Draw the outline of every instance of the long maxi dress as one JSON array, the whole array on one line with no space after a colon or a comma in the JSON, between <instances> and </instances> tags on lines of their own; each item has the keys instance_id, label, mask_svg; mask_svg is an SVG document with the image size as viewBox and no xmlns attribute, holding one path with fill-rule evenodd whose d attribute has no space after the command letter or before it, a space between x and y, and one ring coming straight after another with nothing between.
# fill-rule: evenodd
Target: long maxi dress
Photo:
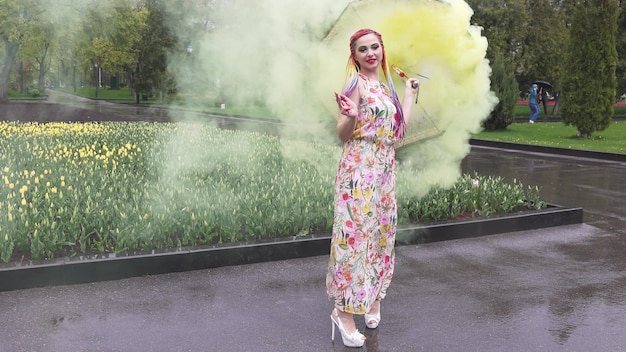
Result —
<instances>
[{"instance_id":1,"label":"long maxi dress","mask_svg":"<svg viewBox=\"0 0 626 352\"><path fill-rule=\"evenodd\" d=\"M358 119L353 137L344 143L336 175L335 192L335 205L330 256L326 280L328 297L333 300L337 308L348 313L357 314L367 313L372 302L384 298L391 281L395 265L394 248L397 220L394 133L394 129L396 108L385 85L379 82L371 81L361 74L357 85L361 94Z\"/></svg>"}]
</instances>

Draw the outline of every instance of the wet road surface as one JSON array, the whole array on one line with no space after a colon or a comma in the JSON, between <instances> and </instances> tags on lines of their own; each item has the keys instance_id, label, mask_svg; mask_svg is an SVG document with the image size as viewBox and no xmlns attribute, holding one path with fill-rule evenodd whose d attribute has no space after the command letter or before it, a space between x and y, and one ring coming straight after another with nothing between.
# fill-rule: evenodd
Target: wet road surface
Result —
<instances>
[{"instance_id":1,"label":"wet road surface","mask_svg":"<svg viewBox=\"0 0 626 352\"><path fill-rule=\"evenodd\" d=\"M519 179L525 184L541 184L543 198L552 203L567 206L582 206L585 211L585 224L412 246L398 247L396 274L388 295L382 306L382 322L377 330L366 329L361 318L356 324L368 337L364 351L622 351L626 345L626 201L625 194L626 168L625 164L472 147L472 151L462 164L463 171ZM343 346L340 340L330 342L330 311L332 307L324 292L326 256L237 266L78 285L0 292L0 352L49 351L354 351Z\"/></svg>"},{"instance_id":2,"label":"wet road surface","mask_svg":"<svg viewBox=\"0 0 626 352\"><path fill-rule=\"evenodd\" d=\"M226 117L222 114L208 113L181 109L179 110L148 106L146 105L124 104L120 104L103 100L95 100L56 91L48 90L48 102L56 104L67 104L89 110L112 115L128 121L163 122L197 121L197 120L214 122L218 127L225 129L235 129L255 131L271 134L278 134L278 126L286 126L282 122L275 120L252 119L241 116L230 116Z\"/></svg>"},{"instance_id":3,"label":"wet road surface","mask_svg":"<svg viewBox=\"0 0 626 352\"><path fill-rule=\"evenodd\" d=\"M543 154L518 152L511 150L473 147L472 152L462 161L462 171L467 172L477 171L482 175L500 176L509 181L516 179L520 181L525 185L540 185L542 198L549 202L568 207L584 207L584 222L601 228L608 231L626 235L626 164L617 162L601 161L581 158L565 157Z\"/></svg>"}]
</instances>

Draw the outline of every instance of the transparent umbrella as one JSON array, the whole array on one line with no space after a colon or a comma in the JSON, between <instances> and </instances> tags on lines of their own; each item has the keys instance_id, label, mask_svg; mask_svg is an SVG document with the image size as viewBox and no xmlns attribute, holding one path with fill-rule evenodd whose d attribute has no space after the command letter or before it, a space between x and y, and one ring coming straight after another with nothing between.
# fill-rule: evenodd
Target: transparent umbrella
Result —
<instances>
[{"instance_id":1,"label":"transparent umbrella","mask_svg":"<svg viewBox=\"0 0 626 352\"><path fill-rule=\"evenodd\" d=\"M349 4L344 10L325 38L323 43L332 50L347 53L349 37L359 29L369 27L382 32L388 55L388 61L395 71L394 83L402 95L403 79L402 74L412 77L421 76L422 94L428 87L426 75L416 72L421 69L418 62L414 60L410 61L391 54L398 51L391 48L404 44L410 52L412 42L397 43L392 33L387 34L381 27L394 18L403 17L407 10L407 5L416 8L430 5L432 1L410 1L406 0L392 1L355 1ZM443 127L439 117L428 114L425 102L419 102L413 109L411 120L406 137L401 143L402 145L440 135L443 131Z\"/></svg>"},{"instance_id":2,"label":"transparent umbrella","mask_svg":"<svg viewBox=\"0 0 626 352\"><path fill-rule=\"evenodd\" d=\"M322 55L320 60L324 68L322 83L324 92L339 91L349 54L349 38L357 30L363 28L371 28L380 32L383 36L389 64L397 69L391 73L401 99L403 94L404 78L399 73L404 72L406 76L419 78L421 84L419 100L413 109L406 137L398 146L404 145L437 137L445 133L453 120L450 116L464 109L463 105L469 103L468 99L479 99L468 94L476 90L474 79L470 77L483 63L486 50L486 40L480 36L480 31L471 31L469 21L472 11L463 0L438 1L430 0L363 0L352 2L347 6L324 38ZM336 106L332 106L332 99L325 99L330 111L336 112ZM485 82L479 84L484 99ZM485 90L489 91L488 73Z\"/></svg>"}]
</instances>

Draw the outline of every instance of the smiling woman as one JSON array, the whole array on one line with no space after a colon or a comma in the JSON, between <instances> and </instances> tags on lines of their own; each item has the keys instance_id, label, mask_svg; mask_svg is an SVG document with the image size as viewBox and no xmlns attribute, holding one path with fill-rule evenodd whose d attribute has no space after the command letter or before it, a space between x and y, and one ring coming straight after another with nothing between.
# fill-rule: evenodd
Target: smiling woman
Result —
<instances>
[{"instance_id":1,"label":"smiling woman","mask_svg":"<svg viewBox=\"0 0 626 352\"><path fill-rule=\"evenodd\" d=\"M334 301L335 308L332 313L333 337L335 325L339 328L345 346L359 347L364 344L365 337L356 328L353 318L353 314L365 314L367 327L376 328L380 320L380 302L385 296L394 271L394 247L397 222L395 143L403 139L413 106L412 101L419 88L416 78L409 78L405 85L404 96L401 104L392 81L381 34L371 29L361 29L350 37L350 53L347 69L347 82L343 94L336 94L339 113L337 125L337 132L343 146L335 183L335 200L331 247L326 282L328 296ZM381 70L386 80L386 84L380 81Z\"/></svg>"}]
</instances>

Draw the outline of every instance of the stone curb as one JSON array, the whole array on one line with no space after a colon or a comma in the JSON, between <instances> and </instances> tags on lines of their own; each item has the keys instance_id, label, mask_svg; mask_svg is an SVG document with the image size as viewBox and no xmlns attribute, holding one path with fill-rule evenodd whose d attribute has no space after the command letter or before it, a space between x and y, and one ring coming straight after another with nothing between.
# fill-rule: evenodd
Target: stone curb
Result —
<instances>
[{"instance_id":1,"label":"stone curb","mask_svg":"<svg viewBox=\"0 0 626 352\"><path fill-rule=\"evenodd\" d=\"M171 252L89 259L61 259L40 264L5 265L0 267L0 291L6 291L60 285L67 285L121 279L133 277L212 268L224 266L237 265L324 255L329 253L330 235L310 238L276 241L267 243L249 244L216 248L194 249ZM528 230L583 223L583 208L565 208L551 204L547 209L515 215L402 228L398 229L396 245L411 245Z\"/></svg>"},{"instance_id":2,"label":"stone curb","mask_svg":"<svg viewBox=\"0 0 626 352\"><path fill-rule=\"evenodd\" d=\"M508 142L484 140L478 139L470 139L469 143L472 146L487 147L501 149L505 149L524 152L530 152L550 154L557 156L564 156L573 157L588 158L607 161L626 162L626 154L611 153L573 149L535 145Z\"/></svg>"}]
</instances>

